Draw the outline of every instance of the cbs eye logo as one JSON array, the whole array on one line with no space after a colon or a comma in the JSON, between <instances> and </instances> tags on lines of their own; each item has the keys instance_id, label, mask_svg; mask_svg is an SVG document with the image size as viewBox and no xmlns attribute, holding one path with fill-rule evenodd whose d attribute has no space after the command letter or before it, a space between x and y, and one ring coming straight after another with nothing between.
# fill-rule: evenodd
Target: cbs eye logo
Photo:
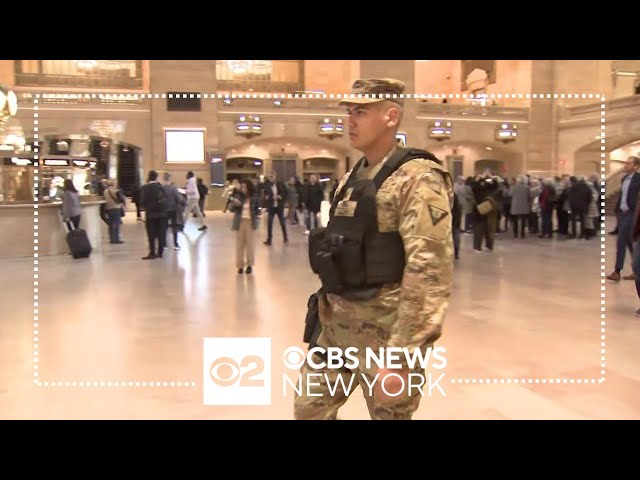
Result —
<instances>
[{"instance_id":1,"label":"cbs eye logo","mask_svg":"<svg viewBox=\"0 0 640 480\"><path fill-rule=\"evenodd\" d=\"M230 357L221 357L212 362L209 369L209 375L212 381L217 385L223 387L228 387L236 384L240 387L264 387L264 380L260 378L255 378L263 373L264 369L264 361L259 355L249 355L242 358L240 364Z\"/></svg>"}]
</instances>

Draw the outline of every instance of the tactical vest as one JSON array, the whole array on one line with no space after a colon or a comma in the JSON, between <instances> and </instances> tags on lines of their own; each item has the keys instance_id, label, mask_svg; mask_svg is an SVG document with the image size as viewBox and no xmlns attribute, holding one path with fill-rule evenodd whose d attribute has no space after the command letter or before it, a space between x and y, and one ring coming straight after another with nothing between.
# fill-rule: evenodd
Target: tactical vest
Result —
<instances>
[{"instance_id":1,"label":"tactical vest","mask_svg":"<svg viewBox=\"0 0 640 480\"><path fill-rule=\"evenodd\" d=\"M312 270L320 276L325 292L343 294L349 291L369 289L387 283L401 282L405 266L405 252L402 238L398 232L378 232L376 193L386 179L405 162L417 158L428 159L443 165L433 154L423 150L398 148L385 163L373 179L358 179L357 175L365 160L363 157L355 166L348 180L334 197L330 212L330 219L326 228L319 228L311 232L309 240L309 256Z\"/></svg>"}]
</instances>

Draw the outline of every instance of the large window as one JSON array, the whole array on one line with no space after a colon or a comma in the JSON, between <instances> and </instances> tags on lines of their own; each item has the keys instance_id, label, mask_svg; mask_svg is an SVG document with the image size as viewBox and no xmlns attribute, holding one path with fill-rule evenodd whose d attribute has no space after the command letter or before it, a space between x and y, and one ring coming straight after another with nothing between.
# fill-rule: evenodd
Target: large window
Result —
<instances>
[{"instance_id":1,"label":"large window","mask_svg":"<svg viewBox=\"0 0 640 480\"><path fill-rule=\"evenodd\" d=\"M218 82L218 90L223 90L243 92L253 91L258 92L290 93L304 90L304 61L298 60L217 60L216 65L216 78Z\"/></svg>"},{"instance_id":2,"label":"large window","mask_svg":"<svg viewBox=\"0 0 640 480\"><path fill-rule=\"evenodd\" d=\"M142 61L138 60L15 60L15 66L16 84L22 86L32 86L88 87L129 88L142 88L143 84Z\"/></svg>"},{"instance_id":3,"label":"large window","mask_svg":"<svg viewBox=\"0 0 640 480\"><path fill-rule=\"evenodd\" d=\"M204 163L205 159L205 130L165 130L165 138L166 162L199 163Z\"/></svg>"}]
</instances>

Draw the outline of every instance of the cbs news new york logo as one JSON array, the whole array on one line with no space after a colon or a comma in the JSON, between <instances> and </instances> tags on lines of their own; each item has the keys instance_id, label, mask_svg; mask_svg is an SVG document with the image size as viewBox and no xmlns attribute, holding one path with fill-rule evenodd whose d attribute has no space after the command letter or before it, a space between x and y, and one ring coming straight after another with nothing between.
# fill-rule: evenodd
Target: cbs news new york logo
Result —
<instances>
[{"instance_id":1,"label":"cbs news new york logo","mask_svg":"<svg viewBox=\"0 0 640 480\"><path fill-rule=\"evenodd\" d=\"M203 383L203 404L208 405L271 405L271 338L204 338L203 359L204 378Z\"/></svg>"}]
</instances>

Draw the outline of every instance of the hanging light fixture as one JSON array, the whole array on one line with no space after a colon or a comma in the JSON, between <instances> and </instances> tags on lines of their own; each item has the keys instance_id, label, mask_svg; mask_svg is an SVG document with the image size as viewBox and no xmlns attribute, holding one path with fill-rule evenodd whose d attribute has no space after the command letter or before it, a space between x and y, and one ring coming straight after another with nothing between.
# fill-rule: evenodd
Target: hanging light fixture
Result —
<instances>
[{"instance_id":1,"label":"hanging light fixture","mask_svg":"<svg viewBox=\"0 0 640 480\"><path fill-rule=\"evenodd\" d=\"M0 85L0 143L6 143L4 138L5 124L10 118L16 115L18 108L18 102L17 97L14 91L5 86Z\"/></svg>"},{"instance_id":2,"label":"hanging light fixture","mask_svg":"<svg viewBox=\"0 0 640 480\"><path fill-rule=\"evenodd\" d=\"M254 61L250 60L227 60L227 67L235 74L242 74L247 73L252 66Z\"/></svg>"}]
</instances>

